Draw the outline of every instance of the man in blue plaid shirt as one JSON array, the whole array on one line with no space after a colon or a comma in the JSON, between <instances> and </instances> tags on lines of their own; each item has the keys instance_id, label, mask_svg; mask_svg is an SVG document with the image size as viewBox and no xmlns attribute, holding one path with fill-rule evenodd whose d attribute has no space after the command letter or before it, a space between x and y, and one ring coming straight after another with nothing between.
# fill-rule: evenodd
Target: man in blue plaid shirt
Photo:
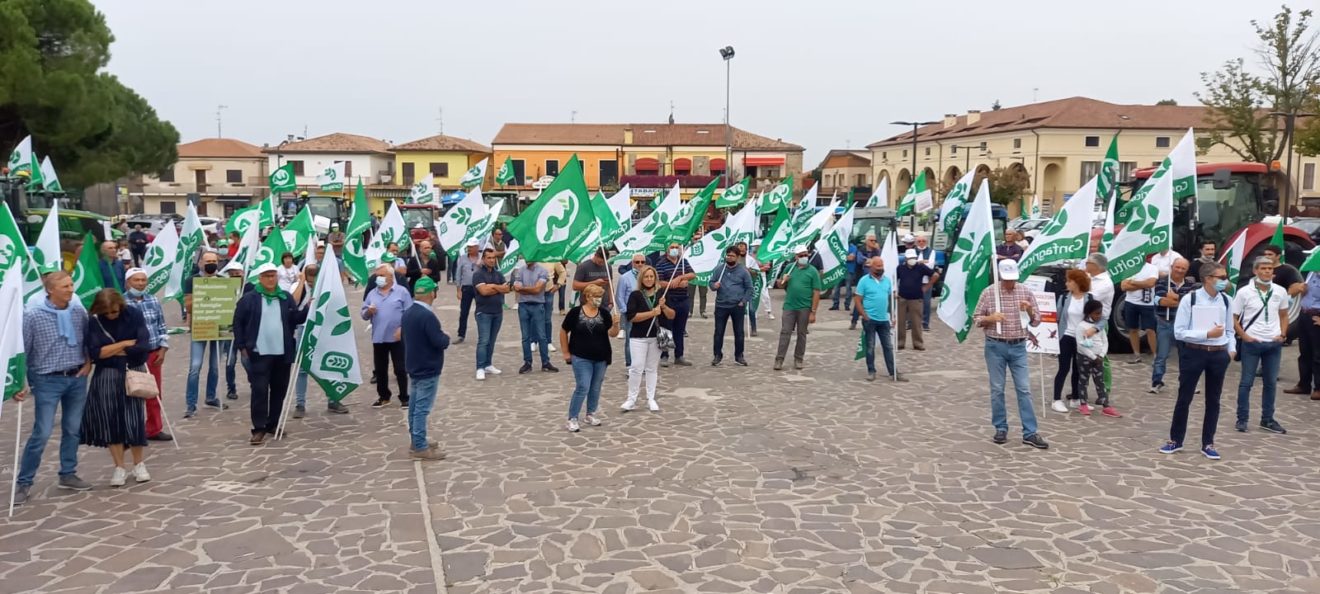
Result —
<instances>
[{"instance_id":1,"label":"man in blue plaid shirt","mask_svg":"<svg viewBox=\"0 0 1320 594\"><path fill-rule=\"evenodd\" d=\"M161 303L157 297L146 292L148 277L146 270L139 268L132 268L125 275L125 295L127 304L139 310L143 315L150 338L150 352L147 362L148 371L154 376L159 391L163 396L162 379L162 367L168 347L168 337ZM146 400L146 431L148 440L163 441L171 441L174 437L164 430L160 398Z\"/></svg>"}]
</instances>

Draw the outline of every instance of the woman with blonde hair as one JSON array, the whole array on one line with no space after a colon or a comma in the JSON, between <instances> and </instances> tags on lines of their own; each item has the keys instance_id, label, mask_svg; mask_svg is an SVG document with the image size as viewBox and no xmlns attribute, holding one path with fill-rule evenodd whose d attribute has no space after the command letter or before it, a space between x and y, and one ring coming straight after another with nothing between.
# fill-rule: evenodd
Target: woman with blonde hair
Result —
<instances>
[{"instance_id":1,"label":"woman with blonde hair","mask_svg":"<svg viewBox=\"0 0 1320 594\"><path fill-rule=\"evenodd\" d=\"M569 406L567 429L572 433L580 430L578 415L585 400L586 408L585 423L591 426L599 426L601 422L597 415L601 386L612 357L610 339L618 335L620 326L615 317L602 302L605 289L597 285L587 285L581 292L581 303L566 314L561 326L560 339L562 352L566 361L572 368L576 384Z\"/></svg>"},{"instance_id":2,"label":"woman with blonde hair","mask_svg":"<svg viewBox=\"0 0 1320 594\"><path fill-rule=\"evenodd\" d=\"M128 472L124 460L124 448L130 449L133 463L132 473L137 483L146 482L151 479L144 464L144 448L147 444L145 401L127 395L125 379L127 369L145 372L150 349L150 335L142 314L135 308L127 306L124 297L114 288L106 288L97 293L90 308L85 337L86 352L94 365L82 421L81 444L109 448L114 465L110 486L119 487L126 483Z\"/></svg>"},{"instance_id":3,"label":"woman with blonde hair","mask_svg":"<svg viewBox=\"0 0 1320 594\"><path fill-rule=\"evenodd\" d=\"M634 410L643 380L645 376L649 410L654 412L659 410L655 397L658 378L657 372L660 356L657 335L661 320L672 320L677 313L666 304L664 296L658 293L658 273L651 265L645 265L638 272L638 286L629 296L626 310L631 324L628 341L632 362L628 370L628 396L621 408L625 412Z\"/></svg>"}]
</instances>

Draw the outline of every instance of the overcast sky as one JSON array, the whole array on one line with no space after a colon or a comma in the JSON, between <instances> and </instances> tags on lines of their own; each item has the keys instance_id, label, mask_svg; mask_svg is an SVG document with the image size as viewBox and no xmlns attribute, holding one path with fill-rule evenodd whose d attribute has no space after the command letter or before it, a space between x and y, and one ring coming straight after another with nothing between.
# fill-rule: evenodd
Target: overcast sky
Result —
<instances>
[{"instance_id":1,"label":"overcast sky","mask_svg":"<svg viewBox=\"0 0 1320 594\"><path fill-rule=\"evenodd\" d=\"M216 107L223 104L223 135L257 144L277 142L287 134L358 133L400 143L439 133L441 107L445 133L489 144L503 122L569 122L576 110L576 122L661 122L668 117L672 100L676 122L715 123L723 121L726 71L717 49L732 44L732 125L806 146L809 169L831 148L858 148L902 130L887 123L988 108L996 99L1006 106L1080 95L1120 103L1150 103L1166 98L1193 105L1201 72L1216 69L1228 58L1249 57L1255 38L1249 20L1269 21L1279 4L1257 0L1113 0L1079 3L1048 0L978 1L974 0L738 2L671 0L647 3L590 0L473 2L422 0L94 0L116 37L108 70L145 97L188 141L216 135Z\"/></svg>"}]
</instances>

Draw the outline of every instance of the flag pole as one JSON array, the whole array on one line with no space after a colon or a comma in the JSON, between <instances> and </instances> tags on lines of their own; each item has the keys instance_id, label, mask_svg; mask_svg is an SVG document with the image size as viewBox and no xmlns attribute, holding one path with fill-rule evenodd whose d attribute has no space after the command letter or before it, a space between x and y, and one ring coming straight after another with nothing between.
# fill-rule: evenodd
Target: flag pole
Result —
<instances>
[{"instance_id":1,"label":"flag pole","mask_svg":"<svg viewBox=\"0 0 1320 594\"><path fill-rule=\"evenodd\" d=\"M1046 399L1045 386L1045 374L1043 357L1043 353L1038 353L1038 361L1040 368L1040 380L1042 404L1042 411L1048 408Z\"/></svg>"},{"instance_id":2,"label":"flag pole","mask_svg":"<svg viewBox=\"0 0 1320 594\"><path fill-rule=\"evenodd\" d=\"M166 412L163 402L164 393L161 391L157 398L161 411L161 415L170 434L175 438L171 440L175 446L176 450L181 448L178 437ZM144 413L145 411L145 400L144 402Z\"/></svg>"},{"instance_id":3,"label":"flag pole","mask_svg":"<svg viewBox=\"0 0 1320 594\"><path fill-rule=\"evenodd\" d=\"M282 439L286 425L291 398L297 381L296 373L299 373L302 365L302 356L306 338L305 334L307 330L306 321L300 332L292 370L282 405L275 435L277 441ZM302 290L306 291L306 281L299 281L304 285ZM313 299L317 293L313 290ZM318 285L321 278L318 274Z\"/></svg>"},{"instance_id":4,"label":"flag pole","mask_svg":"<svg viewBox=\"0 0 1320 594\"><path fill-rule=\"evenodd\" d=\"M891 341L890 349L893 353L894 367L892 378L893 382L897 382L898 370L898 352L894 349L895 329L895 324L892 318L897 317L893 315L896 302L894 291L891 290L891 294L889 299L891 318L889 337Z\"/></svg>"},{"instance_id":5,"label":"flag pole","mask_svg":"<svg viewBox=\"0 0 1320 594\"><path fill-rule=\"evenodd\" d=\"M9 501L8 516L12 518L15 505L16 485L17 475L19 472L19 451L22 423L22 419L23 401L19 401L16 423L15 441L13 463L11 474L11 491Z\"/></svg>"}]
</instances>

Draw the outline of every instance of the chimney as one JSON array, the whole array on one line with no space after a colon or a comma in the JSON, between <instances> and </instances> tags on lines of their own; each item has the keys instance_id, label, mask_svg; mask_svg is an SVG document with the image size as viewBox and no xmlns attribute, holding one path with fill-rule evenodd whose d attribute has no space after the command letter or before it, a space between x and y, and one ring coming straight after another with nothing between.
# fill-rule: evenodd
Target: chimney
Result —
<instances>
[{"instance_id":1,"label":"chimney","mask_svg":"<svg viewBox=\"0 0 1320 594\"><path fill-rule=\"evenodd\" d=\"M633 130L630 128L624 128L624 145L631 145L633 142Z\"/></svg>"},{"instance_id":2,"label":"chimney","mask_svg":"<svg viewBox=\"0 0 1320 594\"><path fill-rule=\"evenodd\" d=\"M944 114L943 121L943 128L947 129L956 125L957 125L957 118L956 114Z\"/></svg>"},{"instance_id":3,"label":"chimney","mask_svg":"<svg viewBox=\"0 0 1320 594\"><path fill-rule=\"evenodd\" d=\"M979 122L981 115L981 110L968 110L967 117L967 124L971 125Z\"/></svg>"}]
</instances>

